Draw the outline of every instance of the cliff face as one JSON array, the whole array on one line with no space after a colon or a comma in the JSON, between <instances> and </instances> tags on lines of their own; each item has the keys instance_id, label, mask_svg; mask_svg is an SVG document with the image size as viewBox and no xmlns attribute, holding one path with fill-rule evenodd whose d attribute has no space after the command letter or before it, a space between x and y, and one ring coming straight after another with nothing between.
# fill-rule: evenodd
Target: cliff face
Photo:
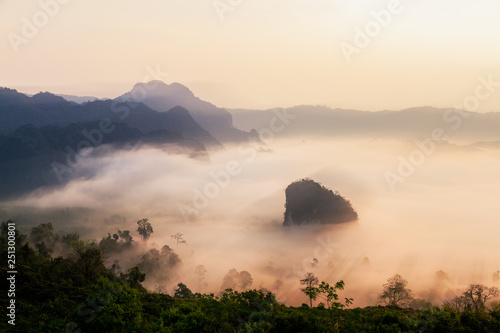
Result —
<instances>
[{"instance_id":1,"label":"cliff face","mask_svg":"<svg viewBox=\"0 0 500 333\"><path fill-rule=\"evenodd\" d=\"M358 216L351 203L340 195L309 179L304 179L291 183L285 190L286 200L283 226L309 224L333 224L347 222L357 220Z\"/></svg>"}]
</instances>

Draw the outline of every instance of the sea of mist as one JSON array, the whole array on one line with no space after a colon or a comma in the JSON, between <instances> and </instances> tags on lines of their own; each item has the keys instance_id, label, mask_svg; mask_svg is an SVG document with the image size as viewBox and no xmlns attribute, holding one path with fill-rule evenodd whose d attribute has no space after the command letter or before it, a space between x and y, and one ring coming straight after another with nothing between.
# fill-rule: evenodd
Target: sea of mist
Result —
<instances>
[{"instance_id":1,"label":"sea of mist","mask_svg":"<svg viewBox=\"0 0 500 333\"><path fill-rule=\"evenodd\" d=\"M140 249L159 248L167 244L181 257L182 263L164 285L170 294L177 283L183 282L194 291L199 291L195 267L205 265L207 286L200 291L219 293L224 275L232 268L249 271L253 278L252 288L266 288L273 291L273 282L280 278L284 283L277 296L279 301L292 305L308 302L306 296L300 292L300 280L306 272L313 272L322 281L333 283L343 279L347 285L342 295L354 298L354 306L374 305L386 279L397 273L406 279L417 297L427 299L437 305L459 293L472 282L493 286L492 274L500 269L500 243L497 238L500 233L500 150L475 148L471 146L437 142L435 149L402 181L390 186L386 178L387 171L397 175L402 158L406 160L419 146L412 140L390 139L355 140L351 138L303 137L281 139L277 136L264 148L256 146L228 146L223 150L210 153L209 159L197 159L184 154L170 154L158 147L116 151L100 146L104 152L83 157L75 169L81 176L60 187L39 190L15 201L0 204L1 219L15 218L20 230L28 234L31 226L51 221L58 233L78 232L84 237L99 240L108 234L128 228L134 236L134 242L141 243L135 221L148 217L154 229L152 236ZM282 227L286 188L291 182L308 177L339 193L350 201L359 214L359 220L345 224L286 228ZM138 263L143 252L137 251L107 261L119 260L125 270ZM219 186L213 176L228 173L228 168L234 172ZM186 243L177 245L171 234L183 233ZM199 197L210 183L212 192L201 201ZM158 282L146 279L144 285L153 291ZM447 277L436 277L436 271L444 271Z\"/></svg>"}]
</instances>

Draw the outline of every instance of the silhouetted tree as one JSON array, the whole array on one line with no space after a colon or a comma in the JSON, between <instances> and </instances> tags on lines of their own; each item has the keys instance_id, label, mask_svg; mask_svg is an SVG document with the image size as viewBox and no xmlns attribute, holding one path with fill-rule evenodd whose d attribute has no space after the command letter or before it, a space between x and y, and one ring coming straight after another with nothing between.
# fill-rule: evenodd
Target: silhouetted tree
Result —
<instances>
[{"instance_id":1,"label":"silhouetted tree","mask_svg":"<svg viewBox=\"0 0 500 333\"><path fill-rule=\"evenodd\" d=\"M241 290L245 290L246 288L251 286L253 282L253 279L251 275L248 271L241 271L238 277Z\"/></svg>"},{"instance_id":2,"label":"silhouetted tree","mask_svg":"<svg viewBox=\"0 0 500 333\"><path fill-rule=\"evenodd\" d=\"M144 254L140 263L138 266L140 270L147 274L148 280L157 281L167 281L172 278L172 274L177 266L181 261L177 254L168 246L166 245L159 250L154 248L150 250L145 254Z\"/></svg>"},{"instance_id":3,"label":"silhouetted tree","mask_svg":"<svg viewBox=\"0 0 500 333\"><path fill-rule=\"evenodd\" d=\"M93 241L84 241L80 240L73 243L73 248L77 256L77 261L76 265L80 270L83 275L85 280L88 284L89 281L95 280L98 275L107 271L104 265L104 261L102 253L97 244Z\"/></svg>"},{"instance_id":4,"label":"silhouetted tree","mask_svg":"<svg viewBox=\"0 0 500 333\"><path fill-rule=\"evenodd\" d=\"M207 286L207 283L205 281L205 275L207 271L204 265L198 265L195 270L195 273L198 277L198 282L199 292L201 293L203 289Z\"/></svg>"},{"instance_id":5,"label":"silhouetted tree","mask_svg":"<svg viewBox=\"0 0 500 333\"><path fill-rule=\"evenodd\" d=\"M345 304L338 302L339 298L338 293L337 295L337 290L344 290L345 283L341 280L334 285L336 286L330 286L327 282L322 281L317 288L316 294L326 300L328 308L332 307L334 308L341 309L348 305L352 304L353 298L345 298Z\"/></svg>"},{"instance_id":6,"label":"silhouetted tree","mask_svg":"<svg viewBox=\"0 0 500 333\"><path fill-rule=\"evenodd\" d=\"M30 239L37 250L39 254L40 254L49 259L52 252L53 254L53 248L56 237L53 231L54 231L53 225L49 221L49 223L37 225L31 229Z\"/></svg>"},{"instance_id":7,"label":"silhouetted tree","mask_svg":"<svg viewBox=\"0 0 500 333\"><path fill-rule=\"evenodd\" d=\"M312 273L310 272L305 275L304 279L300 280L301 285L306 285L306 287L301 289L309 298L310 300L310 307L312 307L312 300L316 300L318 293L315 287L316 286L317 286L319 282L318 278Z\"/></svg>"},{"instance_id":8,"label":"silhouetted tree","mask_svg":"<svg viewBox=\"0 0 500 333\"><path fill-rule=\"evenodd\" d=\"M70 246L75 242L79 240L80 240L80 235L76 233L68 233L70 234L63 235L61 239L61 242L66 245L69 246Z\"/></svg>"},{"instance_id":9,"label":"silhouetted tree","mask_svg":"<svg viewBox=\"0 0 500 333\"><path fill-rule=\"evenodd\" d=\"M486 302L490 299L499 295L499 290L495 287L487 287L483 285L477 284L471 284L469 288L460 296L457 296L450 300L445 302L449 306L459 311L473 311L477 312L485 310Z\"/></svg>"},{"instance_id":10,"label":"silhouetted tree","mask_svg":"<svg viewBox=\"0 0 500 333\"><path fill-rule=\"evenodd\" d=\"M125 274L125 279L127 283L128 283L130 287L135 288L142 287L141 282L145 281L146 274L141 272L137 266L133 266L135 267L130 268L127 274Z\"/></svg>"},{"instance_id":11,"label":"silhouetted tree","mask_svg":"<svg viewBox=\"0 0 500 333\"><path fill-rule=\"evenodd\" d=\"M164 284L160 282L160 283L155 284L155 292L159 294L165 294L166 290L166 288Z\"/></svg>"},{"instance_id":12,"label":"silhouetted tree","mask_svg":"<svg viewBox=\"0 0 500 333\"><path fill-rule=\"evenodd\" d=\"M252 285L253 281L251 274L247 271L243 271L239 272L235 269L231 269L224 277L222 285L221 290L232 289L234 290L239 289L243 290Z\"/></svg>"},{"instance_id":13,"label":"silhouetted tree","mask_svg":"<svg viewBox=\"0 0 500 333\"><path fill-rule=\"evenodd\" d=\"M50 223L44 223L36 226L31 229L30 240L34 243L45 242L51 244L54 238L54 229L52 223L48 222Z\"/></svg>"},{"instance_id":14,"label":"silhouetted tree","mask_svg":"<svg viewBox=\"0 0 500 333\"><path fill-rule=\"evenodd\" d=\"M406 305L414 299L412 291L406 287L408 283L408 281L402 278L399 274L395 274L393 277L389 278L383 286L384 288L382 292L379 296L379 300L390 306L397 306Z\"/></svg>"},{"instance_id":15,"label":"silhouetted tree","mask_svg":"<svg viewBox=\"0 0 500 333\"><path fill-rule=\"evenodd\" d=\"M174 297L176 298L189 299L193 299L194 297L193 293L192 292L185 284L181 283L179 283L174 291Z\"/></svg>"},{"instance_id":16,"label":"silhouetted tree","mask_svg":"<svg viewBox=\"0 0 500 333\"><path fill-rule=\"evenodd\" d=\"M280 290L283 285L283 281L279 279L278 279L274 282L273 287L274 291L275 289L275 294L278 295Z\"/></svg>"},{"instance_id":17,"label":"silhouetted tree","mask_svg":"<svg viewBox=\"0 0 500 333\"><path fill-rule=\"evenodd\" d=\"M125 243L125 245L130 246L133 240L133 237L130 235L130 231L128 230L123 230L125 231L118 230L118 234L119 238L121 238ZM114 238L115 238L114 234L113 237Z\"/></svg>"},{"instance_id":18,"label":"silhouetted tree","mask_svg":"<svg viewBox=\"0 0 500 333\"><path fill-rule=\"evenodd\" d=\"M149 221L149 219L145 218L137 221L138 227L137 232L140 234L143 241L147 241L152 233L153 233L153 229Z\"/></svg>"},{"instance_id":19,"label":"silhouetted tree","mask_svg":"<svg viewBox=\"0 0 500 333\"><path fill-rule=\"evenodd\" d=\"M172 238L176 240L176 251L178 248L179 243L184 244L182 243L186 243L186 242L183 238L183 234L179 233L175 233L177 234L171 235Z\"/></svg>"}]
</instances>

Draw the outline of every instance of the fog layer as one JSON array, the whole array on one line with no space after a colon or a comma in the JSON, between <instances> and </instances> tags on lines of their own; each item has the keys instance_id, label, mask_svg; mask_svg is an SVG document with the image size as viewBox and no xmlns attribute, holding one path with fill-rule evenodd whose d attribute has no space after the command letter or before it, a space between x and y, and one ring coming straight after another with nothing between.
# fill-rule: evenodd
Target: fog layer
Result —
<instances>
[{"instance_id":1,"label":"fog layer","mask_svg":"<svg viewBox=\"0 0 500 333\"><path fill-rule=\"evenodd\" d=\"M313 272L322 281L333 283L341 279L346 282L345 296L354 298L355 306L373 305L387 278L398 273L409 281L409 286L417 296L439 304L473 282L494 285L491 274L500 269L499 249L500 213L498 209L500 181L500 150L477 149L445 143L433 143L433 149L424 150L421 142L396 140L310 139L276 139L268 140L266 148L250 146L232 147L211 155L210 161L202 161L183 155L171 155L162 150L150 148L132 151L123 151L83 158L77 168L93 171L94 177L77 179L58 189L41 190L17 201L2 204L2 219L16 219L21 230L28 231L35 224L51 221L60 232L80 232L83 236L99 240L107 234L126 229L132 231L135 242L142 242L136 232L136 220L148 217L155 231L144 248L160 248L167 243L180 257L183 263L164 284L169 293L177 282L182 282L195 291L201 291L195 268L203 264L207 270L205 292L220 292L224 275L232 268L249 271L253 278L252 288L266 288L273 291L273 283L279 278L285 283L278 293L278 301L298 305L308 300L300 291L299 281L306 272ZM359 216L359 221L337 225L287 228L282 227L286 186L306 176L339 193L351 201ZM137 255L119 258L124 269L141 258ZM183 233L186 243L177 245L171 234ZM153 290L159 282L146 278L145 286ZM436 279L439 269L447 273L448 279Z\"/></svg>"}]
</instances>

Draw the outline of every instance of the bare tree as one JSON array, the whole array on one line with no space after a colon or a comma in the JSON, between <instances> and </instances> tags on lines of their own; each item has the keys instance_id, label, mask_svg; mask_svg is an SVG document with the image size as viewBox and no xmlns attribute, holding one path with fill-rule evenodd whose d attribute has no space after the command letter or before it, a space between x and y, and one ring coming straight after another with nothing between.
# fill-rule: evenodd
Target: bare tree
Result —
<instances>
[{"instance_id":1,"label":"bare tree","mask_svg":"<svg viewBox=\"0 0 500 333\"><path fill-rule=\"evenodd\" d=\"M305 275L304 279L300 280L301 285L306 285L306 287L301 289L309 298L310 300L310 307L312 307L312 302L313 298L315 300L317 296L316 288L315 287L319 284L319 280L318 279L313 273L309 272Z\"/></svg>"},{"instance_id":2,"label":"bare tree","mask_svg":"<svg viewBox=\"0 0 500 333\"><path fill-rule=\"evenodd\" d=\"M395 274L394 276L388 279L386 284L383 285L384 288L382 292L379 296L379 300L390 306L405 306L409 304L414 298L413 294L411 290L407 288L408 281L402 278L399 274Z\"/></svg>"},{"instance_id":3,"label":"bare tree","mask_svg":"<svg viewBox=\"0 0 500 333\"><path fill-rule=\"evenodd\" d=\"M459 311L476 311L474 312L484 311L486 306L486 302L490 299L499 295L499 290L495 287L487 287L483 285L477 284L472 284L461 296L457 296L452 299L445 302L449 306Z\"/></svg>"},{"instance_id":4,"label":"bare tree","mask_svg":"<svg viewBox=\"0 0 500 333\"><path fill-rule=\"evenodd\" d=\"M165 284L164 284L160 282L160 283L155 284L155 293L161 294L165 294L166 292L166 288Z\"/></svg>"},{"instance_id":5,"label":"bare tree","mask_svg":"<svg viewBox=\"0 0 500 333\"><path fill-rule=\"evenodd\" d=\"M138 227L137 232L140 234L143 241L147 241L152 233L153 233L153 229L150 223L149 224L149 219L145 218L137 221Z\"/></svg>"},{"instance_id":6,"label":"bare tree","mask_svg":"<svg viewBox=\"0 0 500 333\"><path fill-rule=\"evenodd\" d=\"M176 251L178 248L179 243L184 244L182 243L186 243L186 242L183 238L183 234L179 233L175 233L177 234L171 235L172 238L176 240Z\"/></svg>"}]
</instances>

